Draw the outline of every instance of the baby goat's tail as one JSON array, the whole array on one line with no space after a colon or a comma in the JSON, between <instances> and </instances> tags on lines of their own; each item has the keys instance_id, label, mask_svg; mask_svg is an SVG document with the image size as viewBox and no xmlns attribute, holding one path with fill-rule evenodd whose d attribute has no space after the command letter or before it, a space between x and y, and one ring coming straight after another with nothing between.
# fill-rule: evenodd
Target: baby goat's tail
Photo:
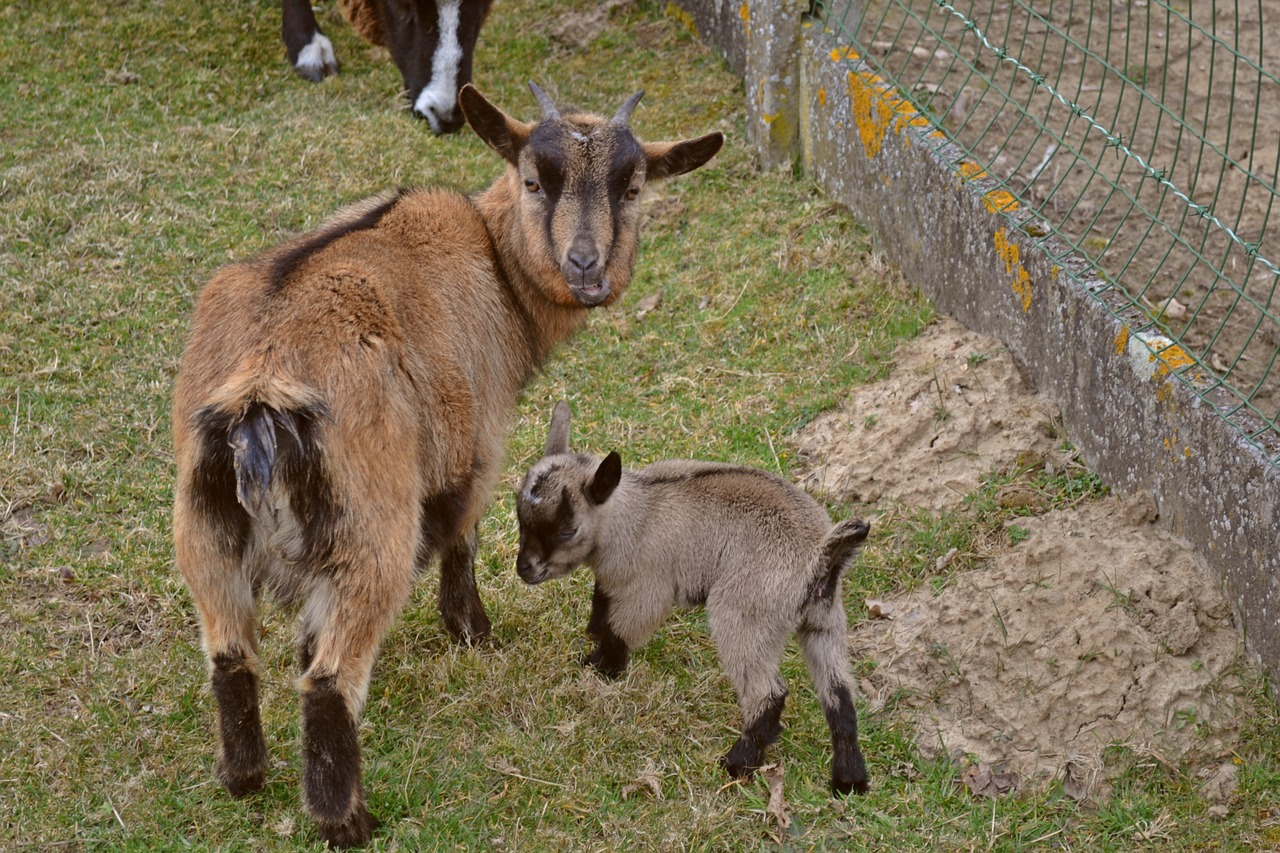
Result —
<instances>
[{"instance_id":1,"label":"baby goat's tail","mask_svg":"<svg viewBox=\"0 0 1280 853\"><path fill-rule=\"evenodd\" d=\"M813 568L813 578L806 600L809 604L834 599L842 574L862 546L870 530L870 523L862 519L849 519L838 524L830 530L823 542Z\"/></svg>"}]
</instances>

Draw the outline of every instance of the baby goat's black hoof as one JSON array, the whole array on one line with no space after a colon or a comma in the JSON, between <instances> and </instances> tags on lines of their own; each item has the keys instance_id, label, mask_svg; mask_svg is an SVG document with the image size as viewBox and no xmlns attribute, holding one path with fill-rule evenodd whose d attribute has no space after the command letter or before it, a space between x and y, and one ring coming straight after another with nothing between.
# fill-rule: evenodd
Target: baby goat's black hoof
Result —
<instances>
[{"instance_id":1,"label":"baby goat's black hoof","mask_svg":"<svg viewBox=\"0 0 1280 853\"><path fill-rule=\"evenodd\" d=\"M611 680L621 677L625 670L625 665L619 666L607 661L601 649L597 648L582 658L582 665L592 667L602 676Z\"/></svg>"},{"instance_id":2,"label":"baby goat's black hoof","mask_svg":"<svg viewBox=\"0 0 1280 853\"><path fill-rule=\"evenodd\" d=\"M720 765L732 778L740 779L750 778L763 762L763 755L753 754L753 751L746 747L739 741L724 755L719 760Z\"/></svg>"}]
</instances>

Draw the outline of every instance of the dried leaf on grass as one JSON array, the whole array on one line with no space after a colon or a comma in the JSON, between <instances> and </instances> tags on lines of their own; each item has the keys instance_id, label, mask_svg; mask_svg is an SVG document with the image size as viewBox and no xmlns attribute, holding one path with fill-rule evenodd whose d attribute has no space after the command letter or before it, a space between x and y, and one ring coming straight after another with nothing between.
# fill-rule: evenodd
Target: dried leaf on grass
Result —
<instances>
[{"instance_id":1,"label":"dried leaf on grass","mask_svg":"<svg viewBox=\"0 0 1280 853\"><path fill-rule=\"evenodd\" d=\"M766 814L772 818L778 830L783 832L792 824L784 794L784 768L780 762L761 767L761 772L768 788L769 798L766 807Z\"/></svg>"},{"instance_id":2,"label":"dried leaf on grass","mask_svg":"<svg viewBox=\"0 0 1280 853\"><path fill-rule=\"evenodd\" d=\"M625 801L634 793L645 790L650 791L655 799L660 800L664 799L661 784L662 776L650 758L646 760L645 767L640 771L635 780L622 787L621 795Z\"/></svg>"},{"instance_id":3,"label":"dried leaf on grass","mask_svg":"<svg viewBox=\"0 0 1280 853\"><path fill-rule=\"evenodd\" d=\"M1238 785L1238 767L1232 762L1228 761L1217 767L1206 768L1199 773L1200 777L1206 780L1199 787L1199 793L1204 799L1221 807L1222 813L1226 814L1226 805L1230 803ZM1215 813L1212 807L1209 812Z\"/></svg>"},{"instance_id":4,"label":"dried leaf on grass","mask_svg":"<svg viewBox=\"0 0 1280 853\"><path fill-rule=\"evenodd\" d=\"M893 619L893 609L891 604L883 600L877 599L866 599L865 605L870 616L883 619Z\"/></svg>"},{"instance_id":5,"label":"dried leaf on grass","mask_svg":"<svg viewBox=\"0 0 1280 853\"><path fill-rule=\"evenodd\" d=\"M1087 799L1089 792L1089 786L1086 773L1082 767L1074 762L1068 761L1064 768L1062 784L1064 795L1075 801L1080 802Z\"/></svg>"},{"instance_id":6,"label":"dried leaf on grass","mask_svg":"<svg viewBox=\"0 0 1280 853\"><path fill-rule=\"evenodd\" d=\"M637 307L636 318L640 319L660 306L662 302L662 296L661 292L656 292L646 296L640 300Z\"/></svg>"},{"instance_id":7,"label":"dried leaf on grass","mask_svg":"<svg viewBox=\"0 0 1280 853\"><path fill-rule=\"evenodd\" d=\"M961 781L970 791L974 796L985 797L998 797L1009 793L1016 788L1018 780L1017 774L1010 772L1004 773L998 772L985 762L977 765L971 765L962 772Z\"/></svg>"}]
</instances>

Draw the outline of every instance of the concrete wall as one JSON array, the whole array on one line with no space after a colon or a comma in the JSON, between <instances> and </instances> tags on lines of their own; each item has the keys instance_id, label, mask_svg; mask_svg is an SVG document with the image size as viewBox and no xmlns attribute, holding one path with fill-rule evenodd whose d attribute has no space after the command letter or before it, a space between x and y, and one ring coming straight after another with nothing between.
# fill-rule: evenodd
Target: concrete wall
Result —
<instances>
[{"instance_id":1,"label":"concrete wall","mask_svg":"<svg viewBox=\"0 0 1280 853\"><path fill-rule=\"evenodd\" d=\"M807 4L784 0L678 0L668 11L725 54L744 79L750 138L766 168L799 161L831 198L847 206L876 236L877 242L940 309L974 330L997 337L1010 349L1036 387L1060 406L1068 434L1092 469L1118 491L1148 490L1155 495L1162 519L1197 548L1220 581L1250 650L1276 685L1280 674L1280 471L1171 371L1190 362L1180 348L1130 332L1143 325L1085 264L1061 245L1027 236L1016 200L987 177L847 49L799 15Z\"/></svg>"}]
</instances>

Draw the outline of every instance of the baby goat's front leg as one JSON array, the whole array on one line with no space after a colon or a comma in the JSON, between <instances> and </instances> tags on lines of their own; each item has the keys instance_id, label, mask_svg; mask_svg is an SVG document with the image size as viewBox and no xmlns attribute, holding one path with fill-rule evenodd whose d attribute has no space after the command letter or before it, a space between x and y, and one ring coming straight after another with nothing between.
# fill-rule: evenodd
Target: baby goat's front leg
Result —
<instances>
[{"instance_id":1,"label":"baby goat's front leg","mask_svg":"<svg viewBox=\"0 0 1280 853\"><path fill-rule=\"evenodd\" d=\"M611 600L608 594L603 591L597 581L593 589L591 614L587 628L587 635L598 642L595 649L584 658L583 663L591 666L605 676L611 678L617 678L625 671L629 658L629 649L625 641L612 629L609 618L610 614Z\"/></svg>"}]
</instances>

